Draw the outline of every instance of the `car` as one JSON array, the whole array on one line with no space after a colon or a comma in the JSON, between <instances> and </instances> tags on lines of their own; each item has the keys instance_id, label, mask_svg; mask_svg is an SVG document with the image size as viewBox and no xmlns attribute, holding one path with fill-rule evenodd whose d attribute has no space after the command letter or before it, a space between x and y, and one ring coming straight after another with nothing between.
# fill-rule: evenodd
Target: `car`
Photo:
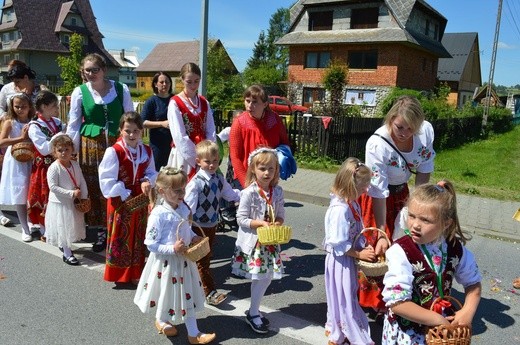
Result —
<instances>
[{"instance_id":1,"label":"car","mask_svg":"<svg viewBox=\"0 0 520 345\"><path fill-rule=\"evenodd\" d=\"M269 96L268 99L269 104L269 108L280 115L288 115L292 114L301 115L307 112L308 108L303 106L294 104L285 97L277 96Z\"/></svg>"}]
</instances>

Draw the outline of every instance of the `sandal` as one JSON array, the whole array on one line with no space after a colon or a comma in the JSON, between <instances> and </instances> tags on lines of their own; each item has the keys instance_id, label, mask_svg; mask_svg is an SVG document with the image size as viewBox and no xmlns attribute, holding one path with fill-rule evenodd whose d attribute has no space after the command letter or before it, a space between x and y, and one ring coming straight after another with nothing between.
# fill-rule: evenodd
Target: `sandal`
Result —
<instances>
[{"instance_id":1,"label":"sandal","mask_svg":"<svg viewBox=\"0 0 520 345\"><path fill-rule=\"evenodd\" d=\"M206 302L210 305L216 306L223 302L227 297L227 294L216 291L218 290L214 290L207 296L206 297Z\"/></svg>"},{"instance_id":2,"label":"sandal","mask_svg":"<svg viewBox=\"0 0 520 345\"><path fill-rule=\"evenodd\" d=\"M259 318L261 319L260 315L255 315L253 316L249 315L249 311L246 315L246 323L248 323L254 332L261 334L265 334L268 333L269 329L267 327L264 323L262 323L259 325L258 325L252 320Z\"/></svg>"},{"instance_id":3,"label":"sandal","mask_svg":"<svg viewBox=\"0 0 520 345\"><path fill-rule=\"evenodd\" d=\"M172 337L177 335L177 330L175 326L169 322L165 322L161 326L161 322L157 320L155 322L155 326L158 331L159 334L163 334L168 337Z\"/></svg>"}]
</instances>

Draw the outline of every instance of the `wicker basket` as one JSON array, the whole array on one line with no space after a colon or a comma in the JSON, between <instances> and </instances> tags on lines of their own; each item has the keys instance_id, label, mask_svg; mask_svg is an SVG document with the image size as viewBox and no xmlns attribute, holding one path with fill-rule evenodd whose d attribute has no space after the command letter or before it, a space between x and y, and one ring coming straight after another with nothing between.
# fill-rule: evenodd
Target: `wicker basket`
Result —
<instances>
[{"instance_id":1,"label":"wicker basket","mask_svg":"<svg viewBox=\"0 0 520 345\"><path fill-rule=\"evenodd\" d=\"M426 335L426 345L469 345L471 342L471 338L472 334L470 326L452 325L441 325L433 327L428 327ZM463 308L461 304L456 298L449 296L445 296L443 299L453 301L458 308L459 309ZM438 302L442 300L440 297L435 299L429 310L433 310L434 305Z\"/></svg>"},{"instance_id":2,"label":"wicker basket","mask_svg":"<svg viewBox=\"0 0 520 345\"><path fill-rule=\"evenodd\" d=\"M257 228L258 241L263 245L267 245L284 244L289 242L291 238L292 234L292 230L290 226L282 225L270 225L268 226L263 226Z\"/></svg>"},{"instance_id":3,"label":"wicker basket","mask_svg":"<svg viewBox=\"0 0 520 345\"><path fill-rule=\"evenodd\" d=\"M34 159L35 154L34 151L35 150L34 146L32 142L19 142L19 143L12 145L11 152L12 155L14 159L20 162L28 162Z\"/></svg>"},{"instance_id":4,"label":"wicker basket","mask_svg":"<svg viewBox=\"0 0 520 345\"><path fill-rule=\"evenodd\" d=\"M377 262L370 262L357 259L356 262L359 270L363 272L365 276L369 277L373 277L382 276L388 271L388 267L386 257L382 256ZM359 234L355 236L353 243L357 243L358 238L365 232L370 231L377 231L382 234L390 247L390 242L385 232L377 228L373 227L369 227L362 230Z\"/></svg>"},{"instance_id":5,"label":"wicker basket","mask_svg":"<svg viewBox=\"0 0 520 345\"><path fill-rule=\"evenodd\" d=\"M89 212L91 208L91 203L90 198L87 197L86 199L82 199L76 198L74 200L74 205L76 210L83 213Z\"/></svg>"},{"instance_id":6,"label":"wicker basket","mask_svg":"<svg viewBox=\"0 0 520 345\"><path fill-rule=\"evenodd\" d=\"M125 208L130 212L133 212L140 209L148 206L150 202L149 198L147 194L142 193L137 196L134 197L126 200L124 203Z\"/></svg>"},{"instance_id":7,"label":"wicker basket","mask_svg":"<svg viewBox=\"0 0 520 345\"><path fill-rule=\"evenodd\" d=\"M203 235L203 239L194 245L190 245L184 254L188 259L194 262L198 261L204 257L209 254L210 250L209 239L205 234L201 227L194 221L190 220L189 222L194 225L198 227ZM188 222L187 220L183 220L178 224L177 229L177 240L179 240L179 231L180 227L184 222Z\"/></svg>"}]
</instances>

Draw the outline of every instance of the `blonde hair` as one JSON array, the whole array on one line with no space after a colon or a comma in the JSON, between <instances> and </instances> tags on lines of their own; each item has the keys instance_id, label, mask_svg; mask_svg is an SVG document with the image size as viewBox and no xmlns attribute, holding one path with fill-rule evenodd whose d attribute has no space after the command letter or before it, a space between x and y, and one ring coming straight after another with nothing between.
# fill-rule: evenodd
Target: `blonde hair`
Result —
<instances>
[{"instance_id":1,"label":"blonde hair","mask_svg":"<svg viewBox=\"0 0 520 345\"><path fill-rule=\"evenodd\" d=\"M410 195L407 203L408 205L413 201L422 205L427 205L437 209L437 214L441 221L443 227L450 219L452 222L444 231L444 237L450 242L457 238L459 240L464 244L471 239L470 235L461 229L457 211L456 193L453 184L447 180L442 180L435 184L425 184L417 186Z\"/></svg>"},{"instance_id":2,"label":"blonde hair","mask_svg":"<svg viewBox=\"0 0 520 345\"><path fill-rule=\"evenodd\" d=\"M417 98L408 95L404 95L397 98L393 105L386 115L384 122L390 134L393 134L392 124L395 118L399 116L409 125L411 129L414 134L418 132L422 124L425 119L425 116L421 105Z\"/></svg>"},{"instance_id":3,"label":"blonde hair","mask_svg":"<svg viewBox=\"0 0 520 345\"><path fill-rule=\"evenodd\" d=\"M271 181L270 186L277 186L279 179L279 170L280 170L277 156L275 154L271 149L267 150L257 150L259 152L255 154L249 158L250 162L247 169L246 176L246 186L248 186L252 183L256 181L255 169L258 165L274 163L275 167L275 170L273 178Z\"/></svg>"},{"instance_id":4,"label":"blonde hair","mask_svg":"<svg viewBox=\"0 0 520 345\"><path fill-rule=\"evenodd\" d=\"M6 119L17 120L18 122L18 116L14 109L14 99L16 98L24 101L28 104L29 108L28 119L30 120L34 118L36 113L36 111L34 107L34 105L31 99L27 94L23 93L15 93L8 101L8 108L6 116Z\"/></svg>"},{"instance_id":5,"label":"blonde hair","mask_svg":"<svg viewBox=\"0 0 520 345\"><path fill-rule=\"evenodd\" d=\"M220 158L219 155L219 148L218 144L209 140L203 140L197 144L195 149L197 158L201 159L204 158L211 158L215 157Z\"/></svg>"},{"instance_id":6,"label":"blonde hair","mask_svg":"<svg viewBox=\"0 0 520 345\"><path fill-rule=\"evenodd\" d=\"M356 200L359 196L357 186L361 184L364 185L369 185L371 178L371 170L363 163L358 159L353 157L349 157L342 164L335 177L331 190L335 194L341 198L351 201Z\"/></svg>"},{"instance_id":7,"label":"blonde hair","mask_svg":"<svg viewBox=\"0 0 520 345\"><path fill-rule=\"evenodd\" d=\"M155 206L159 189L166 189L170 188L175 189L187 184L188 180L187 174L181 168L165 167L161 167L158 175L156 181L154 192L152 196L154 206Z\"/></svg>"}]
</instances>

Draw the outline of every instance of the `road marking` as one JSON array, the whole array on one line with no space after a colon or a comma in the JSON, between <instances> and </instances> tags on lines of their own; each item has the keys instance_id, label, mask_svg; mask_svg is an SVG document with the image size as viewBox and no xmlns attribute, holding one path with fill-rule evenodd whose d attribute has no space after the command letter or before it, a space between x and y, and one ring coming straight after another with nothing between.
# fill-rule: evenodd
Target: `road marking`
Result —
<instances>
[{"instance_id":1,"label":"road marking","mask_svg":"<svg viewBox=\"0 0 520 345\"><path fill-rule=\"evenodd\" d=\"M308 344L314 344L327 340L324 334L325 330L323 326L319 326L303 319L272 309L262 306L261 310L271 322L270 330L271 331ZM245 320L245 311L249 309L250 299L238 299L232 295L228 295L224 305L219 308L206 304L206 308L220 314L234 317ZM63 254L57 247L45 243L38 240L26 243L21 240L21 233L18 225L16 228L3 228L12 231L1 231L3 235L36 248L54 256L61 258ZM105 264L102 260L105 252L96 254L100 258L96 260L82 256L80 261L81 267L102 273L104 272ZM91 251L91 244L78 242L73 245L73 251L80 254ZM227 264L229 259L218 260L217 265Z\"/></svg>"}]
</instances>

